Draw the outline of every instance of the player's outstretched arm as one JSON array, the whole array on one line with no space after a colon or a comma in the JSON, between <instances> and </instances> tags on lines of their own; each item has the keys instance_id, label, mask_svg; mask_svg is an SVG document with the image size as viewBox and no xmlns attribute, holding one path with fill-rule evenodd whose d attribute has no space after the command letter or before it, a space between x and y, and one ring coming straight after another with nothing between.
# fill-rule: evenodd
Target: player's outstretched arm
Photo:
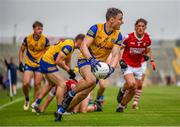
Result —
<instances>
[{"instance_id":1,"label":"player's outstretched arm","mask_svg":"<svg viewBox=\"0 0 180 127\"><path fill-rule=\"evenodd\" d=\"M120 55L120 51L121 47L118 45L114 45L112 51L112 57L110 62L110 66L114 68L115 68L119 61L119 58L121 54Z\"/></svg>"}]
</instances>

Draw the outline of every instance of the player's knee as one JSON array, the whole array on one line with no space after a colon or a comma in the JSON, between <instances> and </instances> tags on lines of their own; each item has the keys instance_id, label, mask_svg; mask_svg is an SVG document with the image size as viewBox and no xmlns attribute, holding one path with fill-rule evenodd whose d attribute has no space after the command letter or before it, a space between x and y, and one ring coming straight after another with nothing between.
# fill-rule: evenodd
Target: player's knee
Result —
<instances>
[{"instance_id":1,"label":"player's knee","mask_svg":"<svg viewBox=\"0 0 180 127\"><path fill-rule=\"evenodd\" d=\"M83 99L87 97L89 93L87 92L81 92L80 94L79 92L79 96L82 100Z\"/></svg>"},{"instance_id":2,"label":"player's knee","mask_svg":"<svg viewBox=\"0 0 180 127\"><path fill-rule=\"evenodd\" d=\"M63 88L64 89L66 85L65 81L58 81L57 86Z\"/></svg>"},{"instance_id":3,"label":"player's knee","mask_svg":"<svg viewBox=\"0 0 180 127\"><path fill-rule=\"evenodd\" d=\"M39 86L41 83L41 81L35 81L34 84L36 87L40 87Z\"/></svg>"},{"instance_id":4,"label":"player's knee","mask_svg":"<svg viewBox=\"0 0 180 127\"><path fill-rule=\"evenodd\" d=\"M96 84L96 79L94 78L90 79L87 79L86 82L88 86L92 86Z\"/></svg>"},{"instance_id":5,"label":"player's knee","mask_svg":"<svg viewBox=\"0 0 180 127\"><path fill-rule=\"evenodd\" d=\"M28 87L29 85L29 81L25 81L27 80L23 81L23 87Z\"/></svg>"},{"instance_id":6,"label":"player's knee","mask_svg":"<svg viewBox=\"0 0 180 127\"><path fill-rule=\"evenodd\" d=\"M37 91L39 90L40 86L36 84L34 86L34 90Z\"/></svg>"},{"instance_id":7,"label":"player's knee","mask_svg":"<svg viewBox=\"0 0 180 127\"><path fill-rule=\"evenodd\" d=\"M134 91L136 88L136 82L130 82L129 85L129 90Z\"/></svg>"}]
</instances>

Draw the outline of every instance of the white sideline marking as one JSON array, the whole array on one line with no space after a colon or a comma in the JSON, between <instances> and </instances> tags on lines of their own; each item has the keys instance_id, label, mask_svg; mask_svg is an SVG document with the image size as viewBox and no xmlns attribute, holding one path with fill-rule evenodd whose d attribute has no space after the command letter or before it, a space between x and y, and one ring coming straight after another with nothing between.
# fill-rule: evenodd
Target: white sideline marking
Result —
<instances>
[{"instance_id":1,"label":"white sideline marking","mask_svg":"<svg viewBox=\"0 0 180 127\"><path fill-rule=\"evenodd\" d=\"M2 109L17 102L21 101L25 98L22 97L20 98L19 98L13 101L8 103L1 106L0 105L0 109Z\"/></svg>"}]
</instances>

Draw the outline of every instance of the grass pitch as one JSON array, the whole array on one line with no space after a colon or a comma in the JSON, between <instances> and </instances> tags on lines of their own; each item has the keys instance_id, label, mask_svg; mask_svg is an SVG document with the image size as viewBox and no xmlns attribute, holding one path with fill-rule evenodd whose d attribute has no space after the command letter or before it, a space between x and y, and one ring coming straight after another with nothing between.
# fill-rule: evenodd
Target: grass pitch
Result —
<instances>
[{"instance_id":1,"label":"grass pitch","mask_svg":"<svg viewBox=\"0 0 180 127\"><path fill-rule=\"evenodd\" d=\"M58 123L54 122L54 118L53 114L56 108L56 103L55 99L50 105L45 113L39 116L31 112L31 110L27 111L23 111L23 107L24 99L20 90L18 96L14 98L11 104L3 107L2 106L10 102L9 98L4 94L6 93L1 93L0 98L0 125L3 126L26 126L24 125L33 126L90 126L140 126L138 125L147 126L180 126L180 87L170 86L172 87L159 86L155 86L145 87L142 94L140 101L139 110L135 111L132 108L132 104L130 103L124 113L116 113L115 111L117 107L116 96L118 91L118 87L114 87L110 86L112 87L108 87L105 93L105 101L104 105L103 112L94 112L83 114L76 114L67 116L63 116L62 122Z\"/></svg>"}]
</instances>

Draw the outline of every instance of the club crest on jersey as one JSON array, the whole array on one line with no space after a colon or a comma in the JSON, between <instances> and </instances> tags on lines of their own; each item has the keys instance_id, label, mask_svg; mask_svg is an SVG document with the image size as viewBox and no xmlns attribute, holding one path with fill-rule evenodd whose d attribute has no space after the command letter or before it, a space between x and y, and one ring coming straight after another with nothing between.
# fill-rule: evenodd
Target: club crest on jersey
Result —
<instances>
[{"instance_id":1,"label":"club crest on jersey","mask_svg":"<svg viewBox=\"0 0 180 127\"><path fill-rule=\"evenodd\" d=\"M115 43L116 41L113 37L111 40L112 43Z\"/></svg>"},{"instance_id":2,"label":"club crest on jersey","mask_svg":"<svg viewBox=\"0 0 180 127\"><path fill-rule=\"evenodd\" d=\"M130 44L135 45L135 42L130 42Z\"/></svg>"}]
</instances>

